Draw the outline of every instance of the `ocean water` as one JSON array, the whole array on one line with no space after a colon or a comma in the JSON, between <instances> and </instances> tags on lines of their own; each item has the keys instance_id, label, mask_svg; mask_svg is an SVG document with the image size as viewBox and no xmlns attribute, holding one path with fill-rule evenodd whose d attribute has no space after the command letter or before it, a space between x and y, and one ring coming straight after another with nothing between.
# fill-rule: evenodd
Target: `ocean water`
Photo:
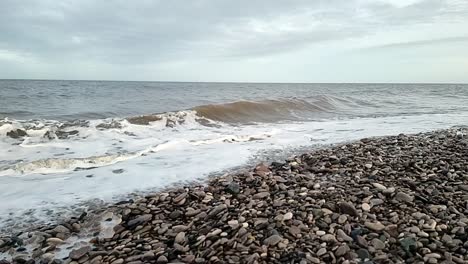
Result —
<instances>
[{"instance_id":1,"label":"ocean water","mask_svg":"<svg viewBox=\"0 0 468 264\"><path fill-rule=\"evenodd\" d=\"M75 214L93 202L113 202L130 194L156 190L175 184L201 180L212 174L222 173L264 160L282 159L289 155L325 145L349 141L365 137L421 132L468 124L468 85L460 84L286 84L139 82L0 80L0 201L0 229L5 232ZM16 138L14 132L17 128L27 134Z\"/></svg>"}]
</instances>

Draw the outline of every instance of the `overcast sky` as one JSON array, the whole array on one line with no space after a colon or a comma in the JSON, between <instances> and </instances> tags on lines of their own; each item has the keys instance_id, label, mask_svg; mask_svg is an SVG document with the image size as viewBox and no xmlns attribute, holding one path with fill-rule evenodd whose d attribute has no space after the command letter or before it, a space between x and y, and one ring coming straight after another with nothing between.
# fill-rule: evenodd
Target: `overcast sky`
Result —
<instances>
[{"instance_id":1,"label":"overcast sky","mask_svg":"<svg viewBox=\"0 0 468 264\"><path fill-rule=\"evenodd\" d=\"M63 0L0 0L0 78L78 79L109 80L294 82L468 82L468 0L242 0L152 0L129 1Z\"/></svg>"}]
</instances>

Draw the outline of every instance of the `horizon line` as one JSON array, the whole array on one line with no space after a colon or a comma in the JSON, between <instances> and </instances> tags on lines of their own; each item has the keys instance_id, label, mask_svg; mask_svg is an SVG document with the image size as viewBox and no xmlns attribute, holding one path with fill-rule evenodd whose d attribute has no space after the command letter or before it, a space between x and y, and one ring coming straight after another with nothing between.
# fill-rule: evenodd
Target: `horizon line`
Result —
<instances>
[{"instance_id":1,"label":"horizon line","mask_svg":"<svg viewBox=\"0 0 468 264\"><path fill-rule=\"evenodd\" d=\"M103 80L95 79L52 79L32 78L28 79L18 78L0 78L0 81L68 81L99 82L145 82L168 83L228 83L261 84L437 84L464 85L468 84L468 83L464 82L275 82L253 81L173 81L161 80L157 81L151 80L115 80L101 79Z\"/></svg>"}]
</instances>

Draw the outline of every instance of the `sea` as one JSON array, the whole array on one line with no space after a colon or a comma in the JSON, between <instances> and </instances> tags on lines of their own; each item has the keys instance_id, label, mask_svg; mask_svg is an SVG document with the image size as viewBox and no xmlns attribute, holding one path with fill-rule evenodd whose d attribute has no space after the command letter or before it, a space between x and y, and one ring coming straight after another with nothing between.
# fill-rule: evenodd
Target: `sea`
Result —
<instances>
[{"instance_id":1,"label":"sea","mask_svg":"<svg viewBox=\"0 0 468 264\"><path fill-rule=\"evenodd\" d=\"M369 137L421 132L468 125L468 84L357 84L248 83L156 82L28 80L0 80L0 231L11 232L78 214L92 205L110 203L136 195L205 180L209 177L240 170L258 162L280 161L290 156L322 147Z\"/></svg>"}]
</instances>

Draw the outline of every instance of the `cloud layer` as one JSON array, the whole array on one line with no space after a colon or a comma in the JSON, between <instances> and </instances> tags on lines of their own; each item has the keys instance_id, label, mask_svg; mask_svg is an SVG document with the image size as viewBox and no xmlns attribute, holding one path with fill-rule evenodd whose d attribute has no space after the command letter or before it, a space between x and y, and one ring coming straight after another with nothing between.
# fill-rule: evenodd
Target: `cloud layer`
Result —
<instances>
[{"instance_id":1,"label":"cloud layer","mask_svg":"<svg viewBox=\"0 0 468 264\"><path fill-rule=\"evenodd\" d=\"M52 0L34 1L3 0L0 4L0 78L104 79L198 81L336 82L468 82L468 44L468 2L464 0L360 0L340 1L336 0L248 1L209 0L137 1Z\"/></svg>"}]
</instances>

